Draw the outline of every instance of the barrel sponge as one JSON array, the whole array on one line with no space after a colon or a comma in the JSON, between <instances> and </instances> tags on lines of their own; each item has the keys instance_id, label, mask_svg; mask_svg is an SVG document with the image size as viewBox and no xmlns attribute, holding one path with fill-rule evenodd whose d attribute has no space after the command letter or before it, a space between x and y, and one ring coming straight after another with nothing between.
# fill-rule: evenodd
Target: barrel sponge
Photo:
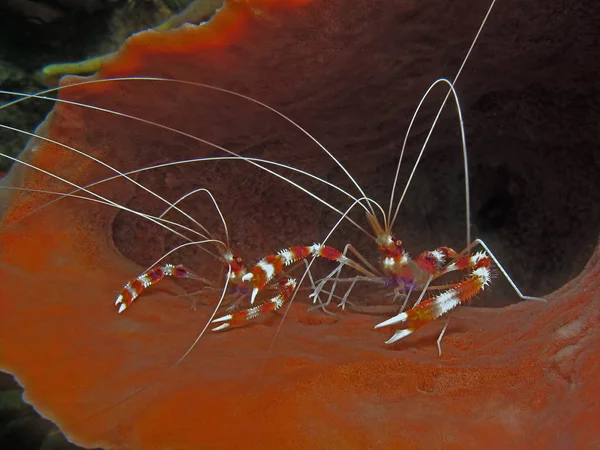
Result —
<instances>
[{"instance_id":1,"label":"barrel sponge","mask_svg":"<svg viewBox=\"0 0 600 450\"><path fill-rule=\"evenodd\" d=\"M282 315L272 315L250 326L204 336L185 360L173 368L207 321L219 295L206 295L193 311L182 296L183 284L167 280L143 296L125 314L117 314L113 302L124 283L144 270L162 241L153 231L143 238L144 227L131 216L102 204L70 197L39 209L54 197L46 193L4 191L0 247L0 368L13 374L25 390L25 397L42 415L57 423L71 441L87 447L156 449L191 448L363 449L368 448L532 448L600 448L600 383L596 382L600 361L600 246L577 278L548 296L548 303L523 302L502 308L459 308L452 317L440 359L434 341L444 323L434 323L399 344L384 346L390 330L373 330L379 316L341 310L335 317L308 310L303 301L293 303L275 340ZM366 113L357 111L358 122L346 122L348 91L337 84L344 77L359 76L352 85L358 92L369 83L361 74L385 77L372 85L385 88L392 65L370 58L368 48L347 57L340 42L352 42L343 30L359 31L370 1L316 1L310 2L230 2L206 25L135 34L116 55L106 60L94 80L114 77L155 76L224 86L293 113L322 137L348 135L347 148L351 148ZM280 145L290 128L262 110L227 97L170 82L112 82L74 86L84 79L65 76L60 98L94 105L159 122L238 149L241 141L264 157L309 161L314 148L300 133L291 135L299 144L292 149ZM310 244L319 236L313 198L281 188L270 177L241 164L207 170L200 166L182 167L162 178L139 174L138 181L181 190L210 184L221 202L238 245L256 258L287 245ZM74 147L124 170L177 158L214 155L215 151L167 130L67 104L58 104L38 132L49 139ZM21 159L81 186L113 174L109 169L52 142L34 138ZM158 214L152 199L121 179L94 188L103 197ZM17 164L2 182L10 186L66 192L72 188L38 171ZM188 204L198 220L215 220L213 207ZM349 171L363 174L372 168L364 157L354 163L347 153ZM361 292L368 304L382 304L378 293ZM381 29L394 16L381 12ZM373 93L373 105L386 101ZM377 136L360 144L377 143Z\"/></svg>"}]
</instances>

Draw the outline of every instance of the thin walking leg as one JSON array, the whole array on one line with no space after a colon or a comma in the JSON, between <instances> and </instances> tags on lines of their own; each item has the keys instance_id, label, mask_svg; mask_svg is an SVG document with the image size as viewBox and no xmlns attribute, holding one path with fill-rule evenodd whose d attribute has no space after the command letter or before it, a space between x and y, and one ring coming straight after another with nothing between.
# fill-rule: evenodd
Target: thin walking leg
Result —
<instances>
[{"instance_id":1,"label":"thin walking leg","mask_svg":"<svg viewBox=\"0 0 600 450\"><path fill-rule=\"evenodd\" d=\"M449 324L450 318L448 318L437 340L437 344L439 357L441 357L442 353L441 346L441 341Z\"/></svg>"}]
</instances>

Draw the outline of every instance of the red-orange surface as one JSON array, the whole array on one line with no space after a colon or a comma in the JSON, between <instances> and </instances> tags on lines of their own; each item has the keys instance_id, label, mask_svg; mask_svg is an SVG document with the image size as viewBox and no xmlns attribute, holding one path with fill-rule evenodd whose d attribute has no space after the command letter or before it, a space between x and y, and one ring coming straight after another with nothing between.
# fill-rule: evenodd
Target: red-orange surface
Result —
<instances>
[{"instance_id":1,"label":"red-orange surface","mask_svg":"<svg viewBox=\"0 0 600 450\"><path fill-rule=\"evenodd\" d=\"M203 327L217 298L211 297L192 312L189 303L172 294L182 292L171 280L138 300L125 314L117 315L112 302L125 281L144 269L124 256L137 257L159 242L130 234L125 244L114 245L116 210L74 198L59 202L11 225L16 219L51 199L43 194L14 195L0 234L0 367L14 374L26 390L26 399L78 444L111 448L168 449L243 448L311 449L420 448L600 448L600 412L599 249L578 278L548 298L548 303L526 302L500 309L463 308L455 313L444 342L444 355L438 358L434 342L443 323L436 323L391 347L383 345L391 330L373 330L380 317L340 311L336 319L318 312L307 313L305 303L294 303L274 344L273 339L281 316L273 316L248 327L207 335L181 364L169 371ZM310 98L298 85L321 86L309 68L346 63L348 72L378 65L346 61L342 49L326 47L337 26L336 18L350 7L339 1L272 9L261 2L261 12L238 3L219 13L210 27L134 35L115 59L102 69L102 76L157 75L227 86L283 107ZM309 198L293 205L283 191L280 198L270 193L275 188L257 174L249 185L243 178L247 167L217 176L202 170L191 173L200 186L205 179L212 182L231 225L257 256L279 247L318 239ZM259 133L278 137L260 111L216 98L230 115L233 107L242 119L205 128L206 119L221 110L198 112L188 102L194 90L165 83L145 84L111 83L63 91L63 98L96 104L173 125L206 138L229 137L234 148L233 128L246 140ZM48 136L118 165L123 170L168 158L183 140L149 126L133 133L134 124L60 104L49 120ZM80 185L111 174L109 170L47 142L23 158ZM30 171L15 170L10 180L28 187L65 190L62 184ZM119 182L98 189L103 195L133 206L143 205L144 197L135 197L129 184ZM344 114L343 108L320 120L322 136ZM178 177L192 176L183 169L164 183L178 187ZM348 20L359 30L362 16L353 9ZM321 103L304 105L306 123ZM297 155L307 155L308 141L301 141ZM209 207L195 210L201 218L213 215ZM210 154L193 146L185 156ZM369 2L356 2L356 10L367 10Z\"/></svg>"}]
</instances>

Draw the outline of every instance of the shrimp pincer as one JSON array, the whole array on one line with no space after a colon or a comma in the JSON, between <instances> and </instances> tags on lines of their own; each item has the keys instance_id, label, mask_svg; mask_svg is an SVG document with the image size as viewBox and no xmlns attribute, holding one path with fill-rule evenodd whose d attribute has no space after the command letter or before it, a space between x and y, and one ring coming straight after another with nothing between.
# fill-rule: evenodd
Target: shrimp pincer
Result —
<instances>
[{"instance_id":1,"label":"shrimp pincer","mask_svg":"<svg viewBox=\"0 0 600 450\"><path fill-rule=\"evenodd\" d=\"M169 276L174 278L202 280L201 278L194 274L183 265L166 264L162 266L158 265L151 268L132 280L126 283L123 289L116 299L115 304L118 308L118 313L122 313L126 309L139 297L144 290L161 281L164 277Z\"/></svg>"},{"instance_id":2,"label":"shrimp pincer","mask_svg":"<svg viewBox=\"0 0 600 450\"><path fill-rule=\"evenodd\" d=\"M391 344L407 336L432 321L446 314L455 308L471 299L485 288L491 282L490 266L491 260L483 251L468 257L462 257L439 271L436 275L442 274L448 271L462 268L466 264L470 274L464 281L455 284L448 289L415 305L410 309L380 323L374 327L378 328L402 324L403 328L398 329L390 339L385 344Z\"/></svg>"},{"instance_id":3,"label":"shrimp pincer","mask_svg":"<svg viewBox=\"0 0 600 450\"><path fill-rule=\"evenodd\" d=\"M292 278L281 278L278 283L279 294L259 305L214 319L212 323L223 323L211 330L214 331L220 331L235 325L239 325L265 314L273 312L279 309L292 297L297 285L297 281Z\"/></svg>"},{"instance_id":4,"label":"shrimp pincer","mask_svg":"<svg viewBox=\"0 0 600 450\"><path fill-rule=\"evenodd\" d=\"M328 259L354 268L366 274L359 264L353 261L334 248L316 243L309 246L295 246L283 249L276 253L267 255L249 270L244 265L241 258L228 251L224 252L222 259L230 273L228 283L238 287L242 290L251 289L250 304L254 305L257 295L267 287L282 273L285 268L310 257ZM163 266L154 266L126 284L121 293L115 301L119 313L130 307L133 301L147 288L159 282L166 276L199 280L203 280L184 266L167 264ZM251 320L280 308L294 293L297 283L295 279L284 277L278 280L276 288L279 292L276 296L248 309L214 319L212 323L223 323L219 326L214 328L215 332Z\"/></svg>"}]
</instances>

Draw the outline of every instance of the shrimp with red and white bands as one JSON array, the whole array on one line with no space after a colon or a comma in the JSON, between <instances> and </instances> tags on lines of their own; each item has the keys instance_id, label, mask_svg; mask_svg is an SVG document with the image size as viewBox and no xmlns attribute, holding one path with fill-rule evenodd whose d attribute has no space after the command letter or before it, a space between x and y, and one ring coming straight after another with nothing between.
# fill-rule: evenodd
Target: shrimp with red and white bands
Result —
<instances>
[{"instance_id":1,"label":"shrimp with red and white bands","mask_svg":"<svg viewBox=\"0 0 600 450\"><path fill-rule=\"evenodd\" d=\"M367 213L366 217L374 233L380 256L381 276L377 280L383 279L383 284L408 296L415 290L421 290L424 294L429 290L444 289L441 293L421 301L417 301L412 308L376 325L375 328L398 325L402 325L386 343L391 344L411 334L428 323L446 314L459 305L471 299L484 289L491 281L490 265L492 260L484 250L473 254L467 254L470 249L476 245L481 245L488 250L482 241L476 240L460 253L448 247L440 247L432 251L425 251L413 260L405 250L402 241L397 239L391 232L388 226L384 228L373 214ZM441 286L430 285L430 283L443 275L459 270L469 272L464 280L454 284ZM328 280L324 278L315 289L315 301L319 292Z\"/></svg>"},{"instance_id":2,"label":"shrimp with red and white bands","mask_svg":"<svg viewBox=\"0 0 600 450\"><path fill-rule=\"evenodd\" d=\"M480 239L473 240L460 254L447 247L441 247L435 250L423 252L414 263L403 249L401 241L395 241L389 231L384 231L375 223L374 230L379 231L378 238L384 272L398 280L410 294L414 288L421 288L423 292L421 296L430 290L441 289L443 292L421 301L417 301L408 311L401 311L395 316L376 325L375 328L391 326L400 326L386 343L391 344L411 334L428 323L448 313L458 306L467 302L486 288L491 283L491 273L490 268L492 260L519 296L523 300L546 301L542 298L523 295L506 271L484 242ZM443 275L458 270L467 271L468 274L464 280L450 285L433 286L429 284ZM485 250L469 255L470 250L477 246L481 247ZM438 339L438 350L441 356L440 341L446 329L445 326Z\"/></svg>"},{"instance_id":3,"label":"shrimp with red and white bands","mask_svg":"<svg viewBox=\"0 0 600 450\"><path fill-rule=\"evenodd\" d=\"M364 276L356 278L344 297L343 303L357 280L376 282L394 290L396 295L405 295L405 302L397 315L376 325L375 328L392 326L397 328L392 336L386 343L391 344L405 337L471 299L488 286L491 280L490 269L492 259L522 299L539 299L523 296L483 241L475 240L459 253L448 247L442 247L421 253L415 260L404 250L403 242L392 235L390 221L384 217L383 227L375 214L367 211L366 216L380 255L380 271L371 265L350 245L342 252L330 246L316 243L309 246L293 246L266 256L250 269L245 266L242 259L227 248L219 257L229 271L228 283L238 288L240 292L251 291L249 308L221 316L211 321L216 325L212 331L218 331L242 324L268 313L276 311L292 298L297 287L296 280L282 275L285 268L310 257L325 259L338 263L337 268L315 286L312 296L316 302L325 284L333 280L343 267L347 266ZM115 303L120 314L147 288L157 283L166 276L204 280L184 266L167 264L154 266L126 284ZM467 271L466 277L458 283L447 285L430 284L444 275L455 271ZM255 305L258 295L269 286L279 291L275 296L262 301ZM421 291L421 295L409 310L403 310L413 290ZM345 255L348 248L360 259L361 263ZM424 294L434 290L442 291L421 301ZM470 250L477 245L482 246L484 250L470 255ZM333 295L334 287L330 292L330 299Z\"/></svg>"},{"instance_id":4,"label":"shrimp with red and white bands","mask_svg":"<svg viewBox=\"0 0 600 450\"><path fill-rule=\"evenodd\" d=\"M267 256L249 270L230 252L223 258L230 271L229 282L237 286L252 288L250 304L254 305L257 295L289 266L308 257L327 259L338 263L337 267L315 286L312 296L315 302L320 301L319 295L326 283L333 282L327 302L320 305L324 308L332 300L342 267L347 266L364 276L348 279L351 283L342 300L343 305L356 282L363 281L378 283L393 289L395 296L405 295L405 302L397 315L376 325L376 328L394 326L398 328L386 343L395 342L407 336L428 323L444 315L480 293L491 282L490 267L492 260L511 285L521 299L544 300L523 295L484 242L478 239L470 243L470 210L466 140L461 108L454 85L460 74L459 70L453 81L443 78L436 80L422 97L407 131L402 147L390 198L390 207L388 215L380 205L369 197L339 160L311 135L291 119L275 109L247 96L219 88L217 89L251 101L278 114L313 140L342 170L361 194L358 198L322 179L304 171L298 171L335 188L354 202L347 212L343 213L305 188L255 161L217 147L266 171L293 185L342 215L341 219L347 219L374 239L380 253L380 269L376 268L348 243L343 252L325 245L327 238L319 245L291 247ZM402 241L395 238L391 230L407 190L439 117L449 98L454 99L458 113L461 133L461 143L465 173L465 194L467 247L459 253L447 247L424 252L413 260L404 249ZM447 84L448 92L440 106L438 112L393 214L395 191L407 139L415 119L423 102L437 84ZM219 325L214 330L221 330L277 309L292 296L297 286L295 280L284 278L278 286L279 294L257 306L212 320ZM356 204L364 208L372 234L346 216ZM443 275L459 270L468 272L463 280L451 285L430 284ZM143 275L143 279L131 282L124 288L123 298L140 294L148 277ZM403 311L411 294L414 290L421 291L419 299L407 310ZM474 254L469 253L476 246L481 246L485 250ZM290 170L298 170L291 166L267 161ZM423 300L424 295L432 291L442 291ZM347 250L351 251L358 260L354 260L345 255ZM383 221L379 221L376 210L380 210ZM461 71L470 53L470 49L464 58ZM479 32L474 39L472 45L476 42Z\"/></svg>"},{"instance_id":5,"label":"shrimp with red and white bands","mask_svg":"<svg viewBox=\"0 0 600 450\"><path fill-rule=\"evenodd\" d=\"M229 282L241 288L251 289L250 304L254 305L258 295L291 265L311 257L327 259L338 263L338 268L348 266L371 279L383 279L386 286L403 292L408 296L415 290L425 291L443 289L440 293L415 303L410 309L400 312L395 316L376 325L375 328L401 325L385 343L391 344L411 334L428 323L448 313L455 308L471 299L483 290L491 281L491 260L488 247L480 240L476 240L460 253L448 247L440 247L432 251L426 251L413 260L404 249L403 242L395 238L392 233L381 226L375 216L367 213L367 218L375 234L375 240L380 251L381 274L374 274L359 263L333 247L320 244L308 246L294 246L266 256L248 271L241 258L228 251L223 254L223 261L230 269ZM212 331L220 331L246 322L280 309L292 296L297 286L297 280L282 276L276 284L278 294L254 306L216 318L212 322L218 325ZM128 283L115 301L121 313L148 287L166 277L201 279L182 265L167 264L163 266L155 266ZM468 272L465 279L457 283L441 286L429 284L443 275L459 270ZM477 245L483 246L487 250L468 255L469 249ZM329 279L325 278L314 290L317 294Z\"/></svg>"},{"instance_id":6,"label":"shrimp with red and white bands","mask_svg":"<svg viewBox=\"0 0 600 450\"><path fill-rule=\"evenodd\" d=\"M268 255L258 262L252 269L248 270L243 263L241 258L228 251L223 256L223 261L230 269L229 283L242 288L251 287L250 305L254 304L258 294L289 266L310 257L326 259L350 266L359 271L364 272L362 268L333 247L316 244L309 246L296 246L283 249L276 253ZM182 265L175 266L171 264L161 266L155 266L127 283L114 304L119 306L118 313L122 312L147 288L157 283L166 276L196 279L201 279ZM274 297L256 306L217 318L213 322L222 324L212 330L217 331L233 325L237 325L278 309L292 296L296 286L296 280L288 278L281 278L277 286L279 293Z\"/></svg>"}]
</instances>

